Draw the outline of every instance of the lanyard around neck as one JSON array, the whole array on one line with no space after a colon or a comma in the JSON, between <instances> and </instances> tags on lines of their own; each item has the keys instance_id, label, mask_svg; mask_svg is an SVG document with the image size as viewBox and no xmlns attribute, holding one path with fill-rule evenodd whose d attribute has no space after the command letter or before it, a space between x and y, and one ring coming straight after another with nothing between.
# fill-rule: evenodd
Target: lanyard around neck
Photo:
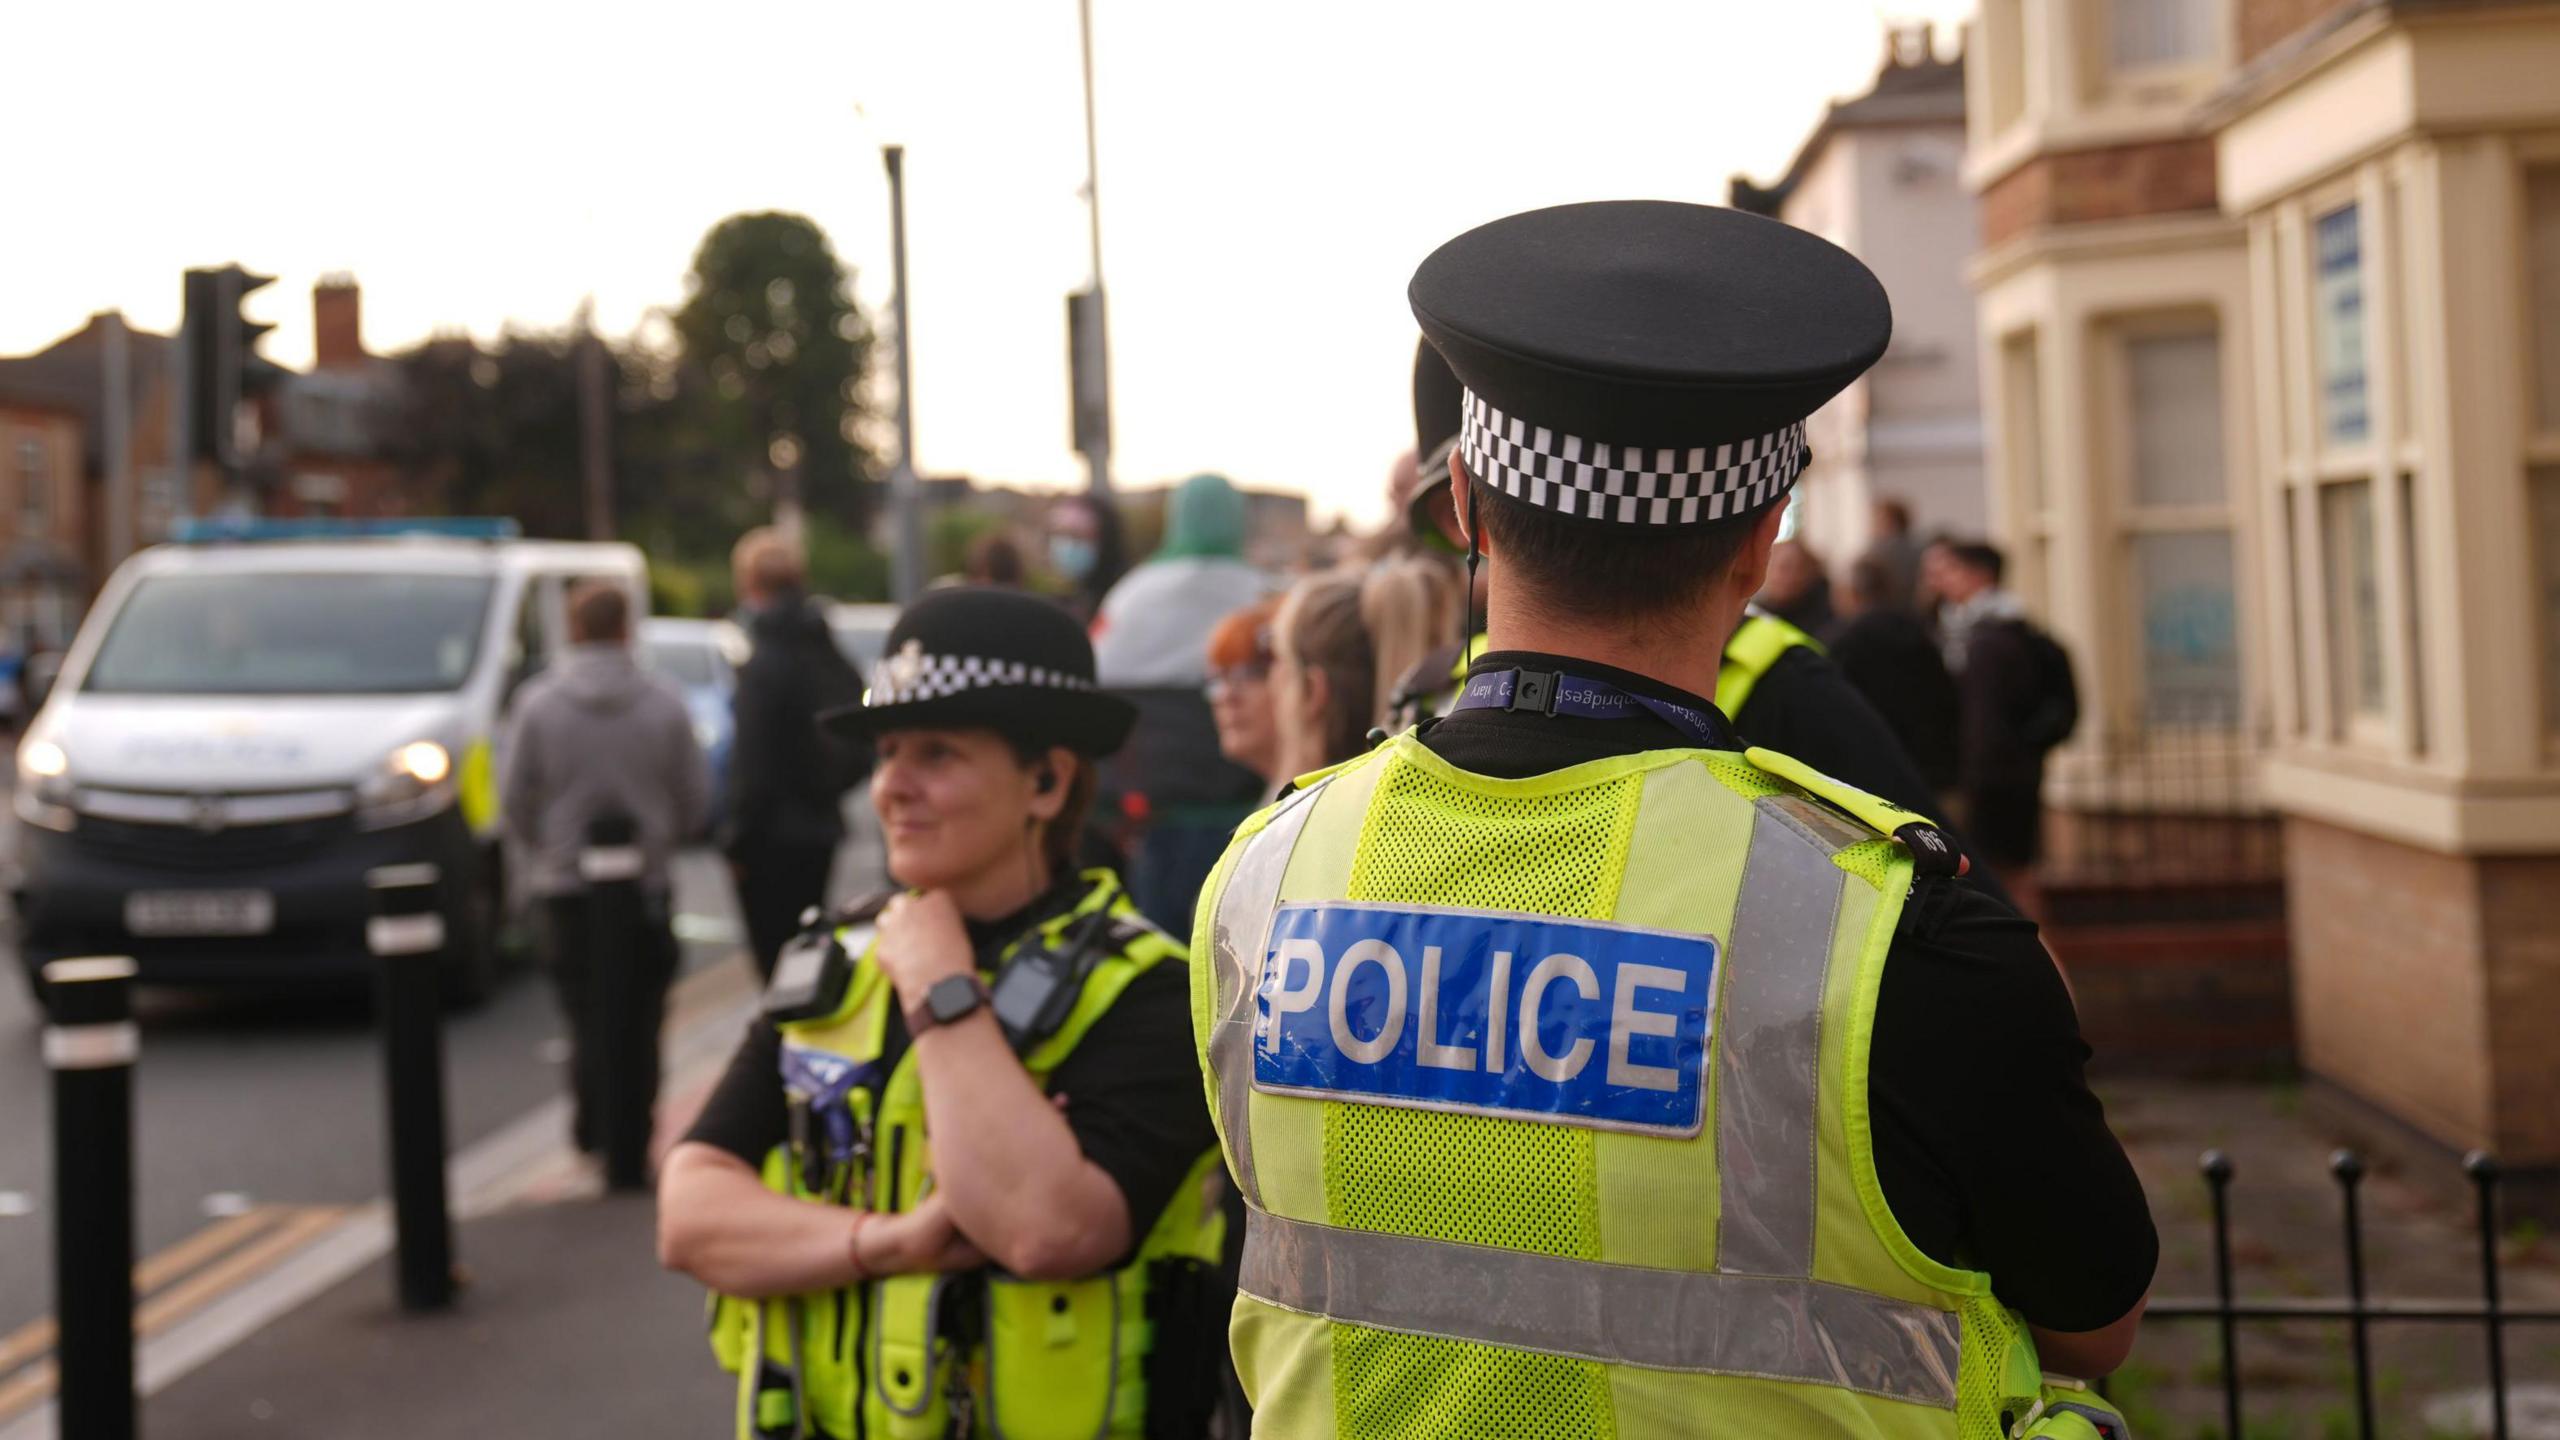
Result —
<instances>
[{"instance_id":1,"label":"lanyard around neck","mask_svg":"<svg viewBox=\"0 0 2560 1440\"><path fill-rule=\"evenodd\" d=\"M1601 720L1631 719L1648 714L1673 727L1699 749L1729 750L1738 748L1722 718L1712 711L1629 692L1607 682L1562 672L1519 668L1479 673L1468 677L1451 711L1495 709Z\"/></svg>"}]
</instances>

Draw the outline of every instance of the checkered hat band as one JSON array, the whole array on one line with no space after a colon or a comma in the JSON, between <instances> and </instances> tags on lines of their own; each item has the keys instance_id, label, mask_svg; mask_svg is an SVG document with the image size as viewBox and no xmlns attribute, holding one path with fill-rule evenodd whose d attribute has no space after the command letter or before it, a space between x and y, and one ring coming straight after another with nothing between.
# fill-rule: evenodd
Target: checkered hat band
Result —
<instances>
[{"instance_id":1,"label":"checkered hat band","mask_svg":"<svg viewBox=\"0 0 2560 1440\"><path fill-rule=\"evenodd\" d=\"M986 688L1028 686L1073 691L1094 691L1093 681L1018 661L972 656L895 652L880 661L864 702L873 707L914 703Z\"/></svg>"},{"instance_id":2,"label":"checkered hat band","mask_svg":"<svg viewBox=\"0 0 2560 1440\"><path fill-rule=\"evenodd\" d=\"M1561 433L1508 416L1469 390L1464 393L1460 451L1469 473L1517 500L1564 514L1631 524L1689 524L1748 513L1783 494L1801 473L1807 459L1804 423L1800 420L1766 436L1716 446L1672 448L1612 445Z\"/></svg>"}]
</instances>

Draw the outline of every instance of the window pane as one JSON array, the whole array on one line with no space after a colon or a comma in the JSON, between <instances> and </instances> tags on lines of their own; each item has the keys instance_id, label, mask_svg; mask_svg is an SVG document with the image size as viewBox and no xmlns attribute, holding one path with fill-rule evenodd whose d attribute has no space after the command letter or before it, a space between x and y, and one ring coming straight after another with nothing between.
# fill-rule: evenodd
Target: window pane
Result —
<instances>
[{"instance_id":1,"label":"window pane","mask_svg":"<svg viewBox=\"0 0 2560 1440\"><path fill-rule=\"evenodd\" d=\"M2316 225L2314 302L2318 375L2321 387L2323 435L2331 443L2359 443L2368 437L2368 422L2363 304L2364 298L2358 207L2350 204L2319 218Z\"/></svg>"},{"instance_id":2,"label":"window pane","mask_svg":"<svg viewBox=\"0 0 2560 1440\"><path fill-rule=\"evenodd\" d=\"M2216 0L2113 0L2111 7L2111 61L2116 69L2135 69L2188 63L2209 58L2213 51L2213 24L2219 5Z\"/></svg>"},{"instance_id":3,"label":"window pane","mask_svg":"<svg viewBox=\"0 0 2560 1440\"><path fill-rule=\"evenodd\" d=\"M2375 555L2373 498L2370 481L2361 480L2325 486L2321 491L2320 514L2326 585L2324 604L2328 622L2332 696L2337 713L2380 716L2383 712L2382 633Z\"/></svg>"},{"instance_id":4,"label":"window pane","mask_svg":"<svg viewBox=\"0 0 2560 1440\"><path fill-rule=\"evenodd\" d=\"M2226 499L2222 466L2222 426L2218 335L2210 331L2130 339L2126 351L2129 376L2134 499L2137 506L2222 505Z\"/></svg>"},{"instance_id":5,"label":"window pane","mask_svg":"<svg viewBox=\"0 0 2560 1440\"><path fill-rule=\"evenodd\" d=\"M2541 662L2545 730L2560 736L2560 466L2545 466L2533 470L2530 484L2533 526L2535 534L2541 632Z\"/></svg>"},{"instance_id":6,"label":"window pane","mask_svg":"<svg viewBox=\"0 0 2560 1440\"><path fill-rule=\"evenodd\" d=\"M2560 432L2560 167L2542 167L2528 173L2529 254L2532 281L2530 322L2535 363L2536 418L2544 431Z\"/></svg>"},{"instance_id":7,"label":"window pane","mask_svg":"<svg viewBox=\"0 0 2560 1440\"><path fill-rule=\"evenodd\" d=\"M2239 679L2231 538L2227 531L2140 534L2133 538L2133 573L2139 599L2145 707L2150 724L2231 727L2239 719Z\"/></svg>"}]
</instances>

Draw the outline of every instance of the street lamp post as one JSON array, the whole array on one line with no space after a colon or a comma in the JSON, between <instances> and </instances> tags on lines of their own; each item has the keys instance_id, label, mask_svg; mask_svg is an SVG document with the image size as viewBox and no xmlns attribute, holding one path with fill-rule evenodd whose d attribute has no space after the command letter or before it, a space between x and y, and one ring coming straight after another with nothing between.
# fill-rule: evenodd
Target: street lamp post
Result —
<instances>
[{"instance_id":1,"label":"street lamp post","mask_svg":"<svg viewBox=\"0 0 2560 1440\"><path fill-rule=\"evenodd\" d=\"M1092 280L1089 289L1070 302L1082 305L1081 326L1071 325L1071 381L1076 422L1074 439L1085 457L1090 493L1106 504L1111 491L1111 436L1107 320L1102 258L1091 32L1091 0L1079 0L1087 171L1085 194L1088 206Z\"/></svg>"},{"instance_id":2,"label":"street lamp post","mask_svg":"<svg viewBox=\"0 0 2560 1440\"><path fill-rule=\"evenodd\" d=\"M913 459L912 359L903 192L903 145L892 144L882 147L890 193L893 249L893 310L897 339L897 419L899 454L891 473L891 502L895 536L892 557L893 598L903 606L922 590L924 562L920 486Z\"/></svg>"}]
</instances>

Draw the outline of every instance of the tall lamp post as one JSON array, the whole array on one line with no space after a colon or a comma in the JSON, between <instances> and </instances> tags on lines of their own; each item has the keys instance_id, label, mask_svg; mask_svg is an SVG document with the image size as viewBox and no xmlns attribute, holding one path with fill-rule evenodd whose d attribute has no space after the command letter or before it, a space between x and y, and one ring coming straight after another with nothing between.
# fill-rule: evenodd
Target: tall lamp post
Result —
<instances>
[{"instance_id":1,"label":"tall lamp post","mask_svg":"<svg viewBox=\"0 0 2560 1440\"><path fill-rule=\"evenodd\" d=\"M897 424L900 451L891 475L891 501L895 531L892 559L893 598L902 606L915 598L925 583L920 486L913 459L912 371L903 193L903 145L891 144L883 147L891 204L893 252L893 313L897 336Z\"/></svg>"},{"instance_id":2,"label":"tall lamp post","mask_svg":"<svg viewBox=\"0 0 2560 1440\"><path fill-rule=\"evenodd\" d=\"M1079 0L1087 169L1085 196L1088 205L1092 279L1088 288L1069 296L1070 376L1075 446L1086 459L1089 489L1096 499L1107 504L1111 490L1111 419L1106 301L1103 277L1091 32L1091 0Z\"/></svg>"}]
</instances>

